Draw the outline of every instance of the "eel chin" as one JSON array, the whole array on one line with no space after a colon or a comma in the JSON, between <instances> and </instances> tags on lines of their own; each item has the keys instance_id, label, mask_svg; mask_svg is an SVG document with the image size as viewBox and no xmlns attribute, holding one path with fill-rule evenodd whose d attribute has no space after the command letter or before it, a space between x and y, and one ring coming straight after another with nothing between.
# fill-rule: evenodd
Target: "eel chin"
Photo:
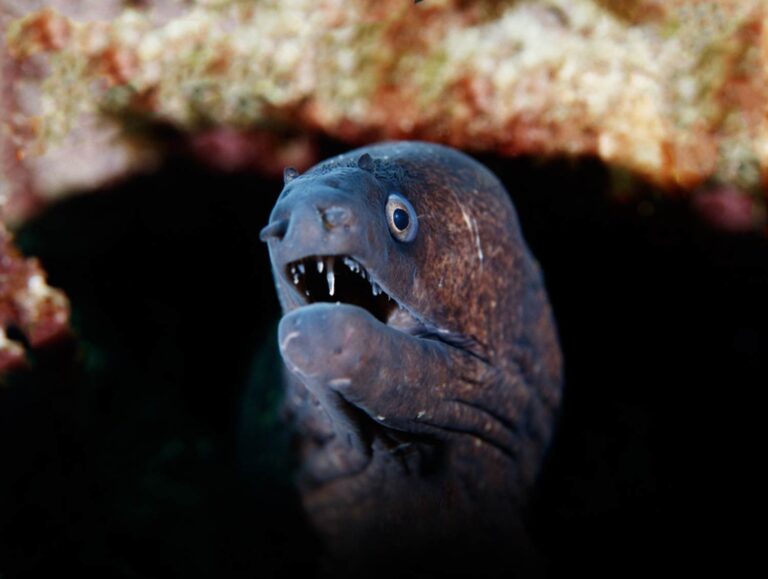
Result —
<instances>
[{"instance_id":1,"label":"eel chin","mask_svg":"<svg viewBox=\"0 0 768 579\"><path fill-rule=\"evenodd\" d=\"M328 255L324 256L310 256L288 263L285 267L285 276L292 284L301 301L306 305L322 302L353 305L366 310L381 322L396 330L416 336L426 337L432 333L428 325L421 321L405 306L383 288L380 282L374 278L358 260L348 255Z\"/></svg>"}]
</instances>

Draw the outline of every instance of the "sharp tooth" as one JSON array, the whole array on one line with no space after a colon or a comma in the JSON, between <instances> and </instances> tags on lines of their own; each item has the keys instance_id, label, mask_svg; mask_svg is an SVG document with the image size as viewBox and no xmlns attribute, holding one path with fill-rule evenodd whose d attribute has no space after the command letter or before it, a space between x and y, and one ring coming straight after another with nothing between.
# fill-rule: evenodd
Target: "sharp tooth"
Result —
<instances>
[{"instance_id":1,"label":"sharp tooth","mask_svg":"<svg viewBox=\"0 0 768 579\"><path fill-rule=\"evenodd\" d=\"M351 270L359 274L361 272L361 268L360 264L353 259L354 258L344 257L344 264Z\"/></svg>"},{"instance_id":2,"label":"sharp tooth","mask_svg":"<svg viewBox=\"0 0 768 579\"><path fill-rule=\"evenodd\" d=\"M374 296L377 296L381 291L377 284L375 282L371 284L372 290L372 292Z\"/></svg>"},{"instance_id":3,"label":"sharp tooth","mask_svg":"<svg viewBox=\"0 0 768 579\"><path fill-rule=\"evenodd\" d=\"M318 273L322 273L324 269L324 262L320 259L318 257L317 264L317 269Z\"/></svg>"},{"instance_id":4,"label":"sharp tooth","mask_svg":"<svg viewBox=\"0 0 768 579\"><path fill-rule=\"evenodd\" d=\"M303 263L299 263L298 268L299 272L303 275L305 274L305 267Z\"/></svg>"},{"instance_id":5,"label":"sharp tooth","mask_svg":"<svg viewBox=\"0 0 768 579\"><path fill-rule=\"evenodd\" d=\"M296 268L295 266L291 266L290 270L293 275L297 274L296 273Z\"/></svg>"},{"instance_id":6,"label":"sharp tooth","mask_svg":"<svg viewBox=\"0 0 768 579\"><path fill-rule=\"evenodd\" d=\"M298 284L299 280L299 279L298 275L294 273L293 278L293 282L296 286Z\"/></svg>"},{"instance_id":7,"label":"sharp tooth","mask_svg":"<svg viewBox=\"0 0 768 579\"><path fill-rule=\"evenodd\" d=\"M330 296L333 296L335 292L335 285L334 262L335 259L332 255L326 258L325 268L326 270L326 278L328 286Z\"/></svg>"},{"instance_id":8,"label":"sharp tooth","mask_svg":"<svg viewBox=\"0 0 768 579\"><path fill-rule=\"evenodd\" d=\"M307 290L305 290L305 295L308 297L310 297L310 292Z\"/></svg>"}]
</instances>

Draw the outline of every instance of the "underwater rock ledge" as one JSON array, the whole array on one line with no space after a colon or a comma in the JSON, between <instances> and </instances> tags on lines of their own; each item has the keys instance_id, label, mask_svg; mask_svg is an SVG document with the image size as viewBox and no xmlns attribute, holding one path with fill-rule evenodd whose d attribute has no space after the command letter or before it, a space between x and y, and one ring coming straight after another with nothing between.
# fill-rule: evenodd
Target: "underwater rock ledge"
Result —
<instances>
[{"instance_id":1,"label":"underwater rock ledge","mask_svg":"<svg viewBox=\"0 0 768 579\"><path fill-rule=\"evenodd\" d=\"M38 260L31 258L24 258L14 246L11 235L0 222L0 378L4 372L24 365L26 359L25 346L33 349L43 347L70 336L69 323L69 303L63 292L50 287Z\"/></svg>"},{"instance_id":2,"label":"underwater rock ledge","mask_svg":"<svg viewBox=\"0 0 768 579\"><path fill-rule=\"evenodd\" d=\"M74 191L98 188L103 183L154 162L157 144L137 139L136 124L160 122L192 134L219 127L248 131L321 133L354 145L385 139L422 139L443 143L471 152L492 152L500 155L593 156L669 190L695 191L710 183L735 186L762 204L768 158L766 5L760 0L675 1L641 0L610 2L594 0L485 1L431 0L415 4L409 1L303 0L247 3L231 1L104 3L95 13L82 3L60 0L27 15L20 7L6 19L5 117L4 138L24 172L31 189L20 186L18 172L8 172L6 217L21 220L35 201L14 201L16 196L32 195L38 204ZM88 163L68 162L86 152Z\"/></svg>"}]
</instances>

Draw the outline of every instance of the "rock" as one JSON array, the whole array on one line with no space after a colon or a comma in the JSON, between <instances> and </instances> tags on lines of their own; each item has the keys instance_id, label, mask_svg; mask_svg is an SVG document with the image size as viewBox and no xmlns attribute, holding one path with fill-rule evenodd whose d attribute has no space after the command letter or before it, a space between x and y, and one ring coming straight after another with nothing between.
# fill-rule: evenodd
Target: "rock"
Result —
<instances>
[{"instance_id":1,"label":"rock","mask_svg":"<svg viewBox=\"0 0 768 579\"><path fill-rule=\"evenodd\" d=\"M12 244L12 237L0 223L0 374L24 364L25 358L25 347L16 337L11 335L14 331L22 336L30 348L40 348L62 339L69 335L69 303L63 293L50 287L46 282L45 275L38 261L33 258L24 258Z\"/></svg>"},{"instance_id":2,"label":"rock","mask_svg":"<svg viewBox=\"0 0 768 579\"><path fill-rule=\"evenodd\" d=\"M136 121L168 124L190 134L212 129L304 133L318 131L355 145L382 139L423 139L445 143L470 152L493 152L501 155L596 156L666 190L697 191L708 181L752 192L763 188L768 162L768 123L763 112L766 100L766 6L761 0L673 1L546 0L521 2L434 0L418 3L332 0L250 4L224 0L184 6L167 2L107 3L97 10L88 3L60 0L51 8L24 15L19 3L9 23L3 76L6 144L3 149L9 219L23 218L31 207L75 190L90 189L153 163L158 144L136 140Z\"/></svg>"}]
</instances>

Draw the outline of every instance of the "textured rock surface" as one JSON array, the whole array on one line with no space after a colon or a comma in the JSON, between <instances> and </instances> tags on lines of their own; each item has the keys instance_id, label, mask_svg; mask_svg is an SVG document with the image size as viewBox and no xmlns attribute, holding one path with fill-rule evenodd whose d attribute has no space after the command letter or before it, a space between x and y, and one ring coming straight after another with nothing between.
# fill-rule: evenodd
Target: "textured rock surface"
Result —
<instances>
[{"instance_id":1,"label":"textured rock surface","mask_svg":"<svg viewBox=\"0 0 768 579\"><path fill-rule=\"evenodd\" d=\"M346 0L150 2L53 2L53 8L21 15L40 4L7 0L8 52L5 56L3 108L19 114L6 116L4 164L22 163L2 192L12 200L8 217L22 216L41 199L91 187L152 162L154 149L136 141L135 127L148 120L192 131L221 126L275 132L318 131L355 144L387 138L418 138L442 142L470 151L490 151L505 155L593 155L667 189L696 190L708 181L737 187L761 202L768 159L768 123L766 119L766 6L762 0L671 1L645 0L588 0L490 1L428 0L417 5L401 0L351 2Z\"/></svg>"},{"instance_id":2,"label":"textured rock surface","mask_svg":"<svg viewBox=\"0 0 768 579\"><path fill-rule=\"evenodd\" d=\"M68 334L69 306L66 297L60 292L48 286L39 263L34 259L25 259L13 246L10 234L0 224L0 373L23 364L25 359L24 347L20 341L9 337L8 331L12 328L21 334L30 347L35 348L45 345Z\"/></svg>"}]
</instances>

